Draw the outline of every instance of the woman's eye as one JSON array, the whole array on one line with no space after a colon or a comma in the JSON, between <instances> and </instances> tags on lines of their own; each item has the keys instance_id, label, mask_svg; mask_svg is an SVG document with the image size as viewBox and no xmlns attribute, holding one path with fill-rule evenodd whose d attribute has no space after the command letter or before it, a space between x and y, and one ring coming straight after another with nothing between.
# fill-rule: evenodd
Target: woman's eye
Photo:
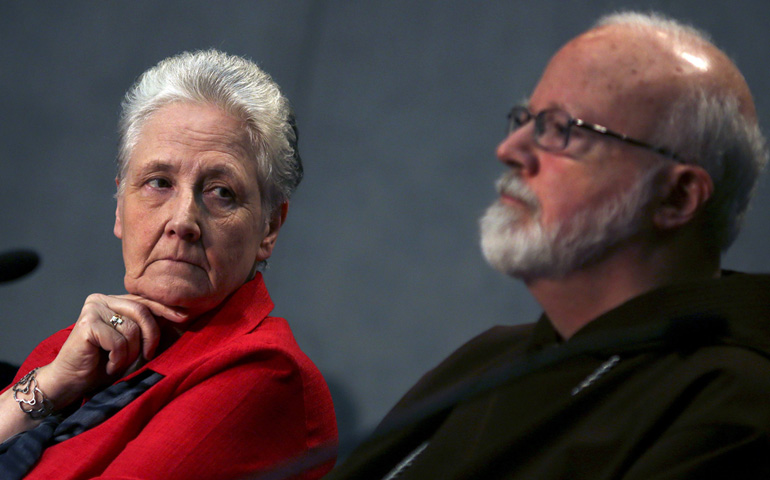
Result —
<instances>
[{"instance_id":1,"label":"woman's eye","mask_svg":"<svg viewBox=\"0 0 770 480\"><path fill-rule=\"evenodd\" d=\"M154 179L150 179L147 183L150 187L160 189L169 188L171 185L169 181L164 178L152 178Z\"/></svg>"},{"instance_id":2,"label":"woman's eye","mask_svg":"<svg viewBox=\"0 0 770 480\"><path fill-rule=\"evenodd\" d=\"M235 197L234 196L233 192L229 189L225 187L215 187L212 189L212 193L219 198L224 199L231 200Z\"/></svg>"}]
</instances>

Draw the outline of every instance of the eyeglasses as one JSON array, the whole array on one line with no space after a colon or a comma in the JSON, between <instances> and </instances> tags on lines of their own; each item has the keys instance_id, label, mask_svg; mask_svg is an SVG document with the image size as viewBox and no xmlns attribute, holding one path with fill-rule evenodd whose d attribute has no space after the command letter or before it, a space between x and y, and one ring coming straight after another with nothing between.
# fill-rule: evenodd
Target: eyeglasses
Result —
<instances>
[{"instance_id":1,"label":"eyeglasses","mask_svg":"<svg viewBox=\"0 0 770 480\"><path fill-rule=\"evenodd\" d=\"M571 117L567 112L557 108L552 108L543 110L534 115L525 106L514 106L508 115L508 134L517 130L534 118L534 123L533 139L538 146L548 151L561 151L566 149L569 143L571 130L573 126L581 128L617 139L635 146L644 148L677 161L684 163L683 159L673 151L661 147L657 147L614 131L602 126Z\"/></svg>"}]
</instances>

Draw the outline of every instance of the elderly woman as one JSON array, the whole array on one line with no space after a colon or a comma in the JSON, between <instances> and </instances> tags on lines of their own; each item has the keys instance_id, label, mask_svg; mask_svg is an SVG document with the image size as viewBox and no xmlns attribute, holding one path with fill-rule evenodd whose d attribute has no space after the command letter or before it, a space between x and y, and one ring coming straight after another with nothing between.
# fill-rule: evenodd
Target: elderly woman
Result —
<instances>
[{"instance_id":1,"label":"elderly woman","mask_svg":"<svg viewBox=\"0 0 770 480\"><path fill-rule=\"evenodd\" d=\"M317 369L299 349L284 319L268 316L273 306L258 269L270 256L287 213L289 197L303 176L289 104L270 77L249 61L213 50L170 57L143 74L126 96L121 117L115 234L122 241L127 295L89 295L75 324L42 342L24 362L13 384L0 397L0 474L1 478L58 479L110 478L173 479L233 478L270 468L313 447L336 441L336 425L329 390ZM328 468L307 472L303 478L319 478Z\"/></svg>"}]
</instances>

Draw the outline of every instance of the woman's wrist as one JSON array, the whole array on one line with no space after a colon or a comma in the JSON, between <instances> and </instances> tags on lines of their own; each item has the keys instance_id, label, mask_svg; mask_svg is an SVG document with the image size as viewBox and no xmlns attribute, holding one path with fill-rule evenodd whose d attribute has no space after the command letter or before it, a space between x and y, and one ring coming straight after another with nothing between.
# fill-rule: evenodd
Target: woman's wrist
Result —
<instances>
[{"instance_id":1,"label":"woman's wrist","mask_svg":"<svg viewBox=\"0 0 770 480\"><path fill-rule=\"evenodd\" d=\"M34 368L17 382L12 386L13 398L23 413L27 414L31 419L36 420L44 418L53 414L53 405L39 385L37 378L37 373L40 368Z\"/></svg>"},{"instance_id":2,"label":"woman's wrist","mask_svg":"<svg viewBox=\"0 0 770 480\"><path fill-rule=\"evenodd\" d=\"M38 387L43 393L47 399L53 412L60 412L82 397L81 388L78 387L78 383L72 380L68 380L68 377L57 372L56 366L52 363L35 369L35 375Z\"/></svg>"}]
</instances>

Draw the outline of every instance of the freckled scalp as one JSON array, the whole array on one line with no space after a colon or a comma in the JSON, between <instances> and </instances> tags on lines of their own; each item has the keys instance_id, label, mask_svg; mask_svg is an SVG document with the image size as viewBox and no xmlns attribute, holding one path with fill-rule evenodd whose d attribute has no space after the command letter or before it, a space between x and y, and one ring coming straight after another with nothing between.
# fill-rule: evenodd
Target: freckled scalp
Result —
<instances>
[{"instance_id":1,"label":"freckled scalp","mask_svg":"<svg viewBox=\"0 0 770 480\"><path fill-rule=\"evenodd\" d=\"M587 121L600 122L608 112L625 112L612 118L624 133L676 152L693 164L703 167L714 182L714 193L706 205L705 218L712 240L725 251L736 237L759 175L768 161L767 143L758 126L755 107L749 87L736 65L700 31L659 15L625 12L605 17L592 29L569 42L551 60L537 88L547 81L549 91L558 91L559 86L568 85L603 95L592 95L590 104L578 97L572 107L584 112Z\"/></svg>"}]
</instances>

